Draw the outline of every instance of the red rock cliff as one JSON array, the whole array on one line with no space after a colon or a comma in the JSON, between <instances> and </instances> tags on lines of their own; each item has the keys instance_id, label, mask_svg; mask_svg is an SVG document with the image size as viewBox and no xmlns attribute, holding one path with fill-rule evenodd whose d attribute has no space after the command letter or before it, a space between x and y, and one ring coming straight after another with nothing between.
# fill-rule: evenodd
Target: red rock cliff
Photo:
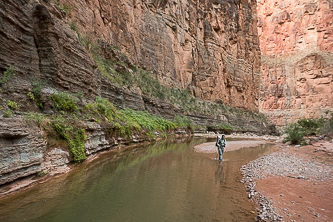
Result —
<instances>
[{"instance_id":1,"label":"red rock cliff","mask_svg":"<svg viewBox=\"0 0 333 222\"><path fill-rule=\"evenodd\" d=\"M197 0L193 1L175 0L115 0L111 1L107 0L84 1L80 0L61 0L60 2L75 7L67 15L68 20L76 23L80 33L102 39L113 45L119 46L122 51L136 64L143 68L152 70L154 74L163 84L190 89L195 96L206 100L221 101L225 104L254 111L258 110L259 53L260 55L256 26L256 2L246 1Z\"/></svg>"},{"instance_id":2,"label":"red rock cliff","mask_svg":"<svg viewBox=\"0 0 333 222\"><path fill-rule=\"evenodd\" d=\"M260 0L257 7L258 13L258 31L262 56L260 96L260 110L272 120L276 125L284 125L288 123L297 121L301 117L307 118L325 116L326 110L332 110L333 100L332 90L333 90L332 80L333 68L333 2L325 0L316 1Z\"/></svg>"}]
</instances>

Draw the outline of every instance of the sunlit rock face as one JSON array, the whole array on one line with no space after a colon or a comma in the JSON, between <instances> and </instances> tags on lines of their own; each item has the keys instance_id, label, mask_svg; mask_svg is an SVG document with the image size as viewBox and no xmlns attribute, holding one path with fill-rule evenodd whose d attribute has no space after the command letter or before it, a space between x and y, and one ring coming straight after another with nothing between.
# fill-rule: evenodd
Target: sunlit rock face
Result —
<instances>
[{"instance_id":1,"label":"sunlit rock face","mask_svg":"<svg viewBox=\"0 0 333 222\"><path fill-rule=\"evenodd\" d=\"M326 116L327 110L332 110L332 101L333 47L333 2L324 0L316 1L281 1L262 0L257 3L258 21L258 31L260 42L260 48L262 53L261 62L260 110L269 117L272 122L278 125L283 125L294 122L303 117L308 118Z\"/></svg>"},{"instance_id":2,"label":"sunlit rock face","mask_svg":"<svg viewBox=\"0 0 333 222\"><path fill-rule=\"evenodd\" d=\"M210 0L193 1L183 0L111 0L89 1L76 0L66 1L61 1L73 5L76 9L71 11L68 15L68 20L76 22L79 31L86 35L102 39L119 48L134 63L141 67L152 71L159 81L172 87L180 87L189 89L193 95L205 100L218 101L228 105L254 111L258 111L260 53L256 25L256 1Z\"/></svg>"}]
</instances>

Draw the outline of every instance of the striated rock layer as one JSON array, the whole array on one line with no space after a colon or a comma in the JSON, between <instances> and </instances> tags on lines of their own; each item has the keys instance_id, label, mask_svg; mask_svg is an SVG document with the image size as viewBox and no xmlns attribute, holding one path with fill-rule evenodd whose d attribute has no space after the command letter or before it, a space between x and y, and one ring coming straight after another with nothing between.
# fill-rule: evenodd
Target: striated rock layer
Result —
<instances>
[{"instance_id":1,"label":"striated rock layer","mask_svg":"<svg viewBox=\"0 0 333 222\"><path fill-rule=\"evenodd\" d=\"M172 0L115 0L111 1L107 0L84 1L80 0L61 0L60 2L69 8L66 18L82 35L89 39L100 39L120 48L134 64L147 70L151 70L160 82L166 85L187 88L196 96L205 100L220 101L227 105L258 112L258 102L260 54L256 25L256 12L255 1L211 0L196 1Z\"/></svg>"},{"instance_id":2,"label":"striated rock layer","mask_svg":"<svg viewBox=\"0 0 333 222\"><path fill-rule=\"evenodd\" d=\"M28 126L25 120L21 119L7 118L1 118L0 123L0 185L14 180L21 177L25 177L29 175L38 173L42 170L43 154L46 147L46 144L43 138L43 134L41 130L37 127Z\"/></svg>"},{"instance_id":3,"label":"striated rock layer","mask_svg":"<svg viewBox=\"0 0 333 222\"><path fill-rule=\"evenodd\" d=\"M333 91L332 79L333 71L333 3L331 0L309 1L296 1L280 0L276 1L262 0L258 2L258 32L260 40L260 46L262 54L261 63L260 111L270 118L270 120L277 125L284 125L292 122L296 122L299 118L318 118L322 116L326 116L326 111L332 111L333 99L332 91Z\"/></svg>"}]
</instances>

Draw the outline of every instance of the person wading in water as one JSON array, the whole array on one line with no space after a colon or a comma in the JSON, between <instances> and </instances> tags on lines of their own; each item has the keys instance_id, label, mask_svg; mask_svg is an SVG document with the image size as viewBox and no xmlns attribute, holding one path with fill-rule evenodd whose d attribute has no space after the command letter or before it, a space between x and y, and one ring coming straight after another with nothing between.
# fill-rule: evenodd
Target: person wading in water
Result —
<instances>
[{"instance_id":1,"label":"person wading in water","mask_svg":"<svg viewBox=\"0 0 333 222\"><path fill-rule=\"evenodd\" d=\"M218 135L216 145L218 148L219 160L221 161L223 160L222 156L226 145L226 141L225 136L223 133L221 137L219 136Z\"/></svg>"}]
</instances>

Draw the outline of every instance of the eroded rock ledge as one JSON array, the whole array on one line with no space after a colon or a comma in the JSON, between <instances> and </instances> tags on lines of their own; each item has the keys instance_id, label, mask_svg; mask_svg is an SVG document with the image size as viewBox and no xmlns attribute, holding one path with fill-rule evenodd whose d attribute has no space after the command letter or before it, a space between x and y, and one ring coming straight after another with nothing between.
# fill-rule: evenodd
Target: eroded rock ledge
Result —
<instances>
[{"instance_id":1,"label":"eroded rock ledge","mask_svg":"<svg viewBox=\"0 0 333 222\"><path fill-rule=\"evenodd\" d=\"M68 146L60 143L55 147L47 146L51 139L57 139L47 137L45 132L33 122L28 122L22 115L15 115L11 118L0 118L0 125L0 196L2 196L43 179L41 176L47 175L47 177L69 172L72 167L69 164L72 160ZM99 152L118 148L131 144L151 141L145 132L136 132L131 138L118 136L109 133L110 126L102 126L97 123L88 122L83 126L87 138L84 147L86 156L88 157ZM192 132L188 129L179 129L173 131L169 131L170 136L177 137L190 137ZM27 181L21 181L16 185L13 186L9 183L25 177ZM157 139L162 137L156 132L155 132Z\"/></svg>"}]
</instances>

